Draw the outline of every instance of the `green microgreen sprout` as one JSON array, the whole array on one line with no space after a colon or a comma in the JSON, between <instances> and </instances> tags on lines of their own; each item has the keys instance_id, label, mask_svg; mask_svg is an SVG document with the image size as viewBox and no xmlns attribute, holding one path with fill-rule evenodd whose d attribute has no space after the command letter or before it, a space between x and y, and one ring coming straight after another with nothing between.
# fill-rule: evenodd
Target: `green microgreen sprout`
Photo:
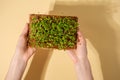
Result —
<instances>
[{"instance_id":1,"label":"green microgreen sprout","mask_svg":"<svg viewBox=\"0 0 120 80\"><path fill-rule=\"evenodd\" d=\"M30 24L29 39L29 45L36 47L51 48L64 49L75 48L77 41L77 32L78 26L77 17L65 16L49 16L43 15L39 16L33 15L31 17Z\"/></svg>"}]
</instances>

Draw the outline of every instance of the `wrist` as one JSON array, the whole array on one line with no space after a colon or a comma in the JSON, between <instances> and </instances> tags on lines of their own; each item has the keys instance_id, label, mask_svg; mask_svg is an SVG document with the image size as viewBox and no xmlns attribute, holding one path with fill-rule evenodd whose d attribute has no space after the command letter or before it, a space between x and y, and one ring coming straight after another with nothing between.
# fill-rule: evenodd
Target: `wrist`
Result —
<instances>
[{"instance_id":1,"label":"wrist","mask_svg":"<svg viewBox=\"0 0 120 80\"><path fill-rule=\"evenodd\" d=\"M6 76L5 80L21 80L21 78L24 72L25 68L27 64L27 63L19 53L15 53L15 54L12 59L8 72Z\"/></svg>"},{"instance_id":2,"label":"wrist","mask_svg":"<svg viewBox=\"0 0 120 80\"><path fill-rule=\"evenodd\" d=\"M78 66L82 64L84 64L88 62L89 62L88 59L87 55L86 57L80 57L76 60L75 65Z\"/></svg>"},{"instance_id":3,"label":"wrist","mask_svg":"<svg viewBox=\"0 0 120 80\"><path fill-rule=\"evenodd\" d=\"M27 59L25 59L23 55L20 53L16 52L13 59L15 59L13 60L19 63L27 64Z\"/></svg>"},{"instance_id":4,"label":"wrist","mask_svg":"<svg viewBox=\"0 0 120 80\"><path fill-rule=\"evenodd\" d=\"M79 60L77 64L75 64L75 68L78 75L76 76L78 76L78 80L93 80L93 78L90 65L88 58L86 57L87 58L83 58Z\"/></svg>"}]
</instances>

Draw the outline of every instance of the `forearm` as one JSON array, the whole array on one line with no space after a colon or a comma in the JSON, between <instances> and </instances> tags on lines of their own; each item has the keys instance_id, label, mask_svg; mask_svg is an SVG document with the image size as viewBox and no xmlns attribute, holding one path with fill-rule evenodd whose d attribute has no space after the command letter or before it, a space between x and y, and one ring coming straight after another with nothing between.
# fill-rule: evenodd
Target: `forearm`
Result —
<instances>
[{"instance_id":1,"label":"forearm","mask_svg":"<svg viewBox=\"0 0 120 80\"><path fill-rule=\"evenodd\" d=\"M17 54L16 53L12 60L7 74L5 80L21 80L21 78L23 74L26 67L26 62L22 57L21 55Z\"/></svg>"},{"instance_id":2,"label":"forearm","mask_svg":"<svg viewBox=\"0 0 120 80\"><path fill-rule=\"evenodd\" d=\"M93 80L93 78L90 65L88 58L87 57L83 59L80 59L75 65L75 66L77 74L78 80Z\"/></svg>"}]
</instances>

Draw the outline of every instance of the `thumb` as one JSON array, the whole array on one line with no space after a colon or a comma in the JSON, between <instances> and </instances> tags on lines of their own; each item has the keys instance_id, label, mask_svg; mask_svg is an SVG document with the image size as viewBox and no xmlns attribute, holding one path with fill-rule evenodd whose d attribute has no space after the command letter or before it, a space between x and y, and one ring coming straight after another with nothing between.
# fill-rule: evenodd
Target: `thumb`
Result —
<instances>
[{"instance_id":1,"label":"thumb","mask_svg":"<svg viewBox=\"0 0 120 80\"><path fill-rule=\"evenodd\" d=\"M28 29L29 25L27 22L21 34L21 36L26 37L27 37L29 28Z\"/></svg>"}]
</instances>

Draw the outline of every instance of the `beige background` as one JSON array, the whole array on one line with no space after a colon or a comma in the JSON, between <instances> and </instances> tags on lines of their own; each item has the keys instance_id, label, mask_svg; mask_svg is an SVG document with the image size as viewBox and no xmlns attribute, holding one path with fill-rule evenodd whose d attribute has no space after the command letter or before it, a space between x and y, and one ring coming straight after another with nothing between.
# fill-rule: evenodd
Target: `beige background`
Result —
<instances>
[{"instance_id":1,"label":"beige background","mask_svg":"<svg viewBox=\"0 0 120 80\"><path fill-rule=\"evenodd\" d=\"M85 36L87 40L88 48L88 54L89 58L92 68L93 75L95 80L107 80L120 80L120 75L119 77L120 71L120 34L120 1L118 0L0 0L0 52L0 80L4 80L4 78L8 69L12 56L13 56L17 40L26 22L28 22L30 13L40 13L49 14L70 15L75 15L79 17L81 30ZM73 63L65 51L42 49L38 49L36 53L29 61L27 68L23 77L23 80L72 80L76 80L76 76Z\"/></svg>"}]
</instances>

